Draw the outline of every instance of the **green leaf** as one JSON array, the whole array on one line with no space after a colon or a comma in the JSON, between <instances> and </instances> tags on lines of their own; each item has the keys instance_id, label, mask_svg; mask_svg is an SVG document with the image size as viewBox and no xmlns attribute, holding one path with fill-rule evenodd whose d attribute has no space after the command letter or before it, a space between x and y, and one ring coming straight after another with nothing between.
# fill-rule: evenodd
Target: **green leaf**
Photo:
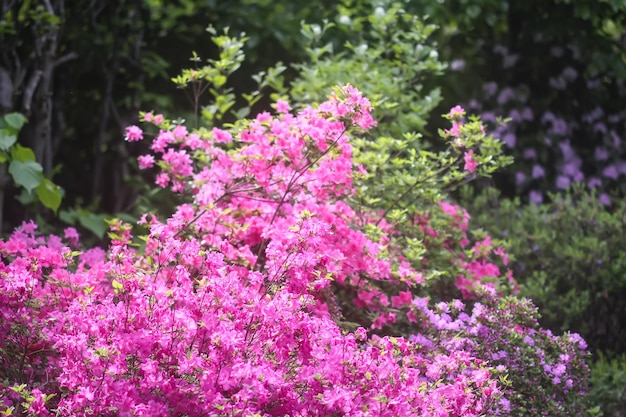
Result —
<instances>
[{"instance_id":1,"label":"green leaf","mask_svg":"<svg viewBox=\"0 0 626 417\"><path fill-rule=\"evenodd\" d=\"M12 160L16 160L22 162L35 161L36 159L34 152L31 148L21 146L20 144L16 144L10 151L11 157Z\"/></svg>"},{"instance_id":2,"label":"green leaf","mask_svg":"<svg viewBox=\"0 0 626 417\"><path fill-rule=\"evenodd\" d=\"M0 131L0 150L6 151L7 150L17 141L17 136L14 134L10 133L5 129L4 129Z\"/></svg>"},{"instance_id":3,"label":"green leaf","mask_svg":"<svg viewBox=\"0 0 626 417\"><path fill-rule=\"evenodd\" d=\"M123 284L118 281L114 279L113 278L112 285L113 287L116 292L123 290Z\"/></svg>"},{"instance_id":4,"label":"green leaf","mask_svg":"<svg viewBox=\"0 0 626 417\"><path fill-rule=\"evenodd\" d=\"M24 187L29 192L41 184L43 179L42 168L39 163L32 161L20 162L22 161L12 161L9 166L9 172L12 176L16 184Z\"/></svg>"},{"instance_id":5,"label":"green leaf","mask_svg":"<svg viewBox=\"0 0 626 417\"><path fill-rule=\"evenodd\" d=\"M10 407L0 414L1 415L8 416L12 416L15 409L14 407Z\"/></svg>"},{"instance_id":6,"label":"green leaf","mask_svg":"<svg viewBox=\"0 0 626 417\"><path fill-rule=\"evenodd\" d=\"M62 199L62 194L59 186L58 186L48 179L43 179L43 181L36 187L35 191L39 199L44 206L51 209L56 213L61 203Z\"/></svg>"},{"instance_id":7,"label":"green leaf","mask_svg":"<svg viewBox=\"0 0 626 417\"><path fill-rule=\"evenodd\" d=\"M79 214L78 220L81 225L95 234L101 239L103 238L105 234L108 229L108 227L104 219L104 216L91 213L86 214L80 213Z\"/></svg>"},{"instance_id":8,"label":"green leaf","mask_svg":"<svg viewBox=\"0 0 626 417\"><path fill-rule=\"evenodd\" d=\"M37 196L33 193L29 192L25 189L22 189L21 192L16 198L20 203L23 207L24 206L37 202Z\"/></svg>"},{"instance_id":9,"label":"green leaf","mask_svg":"<svg viewBox=\"0 0 626 417\"><path fill-rule=\"evenodd\" d=\"M11 113L6 115L5 114L4 118L8 125L19 131L22 127L27 121L26 117L20 113Z\"/></svg>"},{"instance_id":10,"label":"green leaf","mask_svg":"<svg viewBox=\"0 0 626 417\"><path fill-rule=\"evenodd\" d=\"M66 223L71 225L75 225L78 217L78 213L74 210L73 209L71 210L62 210L59 212L59 216L60 220Z\"/></svg>"}]
</instances>

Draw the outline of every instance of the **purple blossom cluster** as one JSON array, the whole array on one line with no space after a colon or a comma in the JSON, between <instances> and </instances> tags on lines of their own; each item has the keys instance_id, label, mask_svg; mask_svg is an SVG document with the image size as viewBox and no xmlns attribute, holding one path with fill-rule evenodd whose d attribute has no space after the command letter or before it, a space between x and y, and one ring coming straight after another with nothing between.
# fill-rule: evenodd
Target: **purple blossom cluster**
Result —
<instances>
[{"instance_id":1,"label":"purple blossom cluster","mask_svg":"<svg viewBox=\"0 0 626 417\"><path fill-rule=\"evenodd\" d=\"M622 98L625 90L622 84L611 92L600 74L582 74L576 67L585 68L576 45L564 47L552 47L548 60L553 63L554 73L539 87L513 81L488 81L482 85L482 101L472 100L468 107L472 111L482 112L483 121L495 123L499 117L510 122L495 127L495 134L503 139L520 163L516 164L517 170L514 174L515 194L527 195L532 202L541 203L547 191L565 190L575 183L583 183L588 189L597 189L600 200L606 205L611 205L609 194L615 188L620 186L620 181L626 174L626 151L624 147L623 138L626 133L626 111L618 107L612 110L603 108L600 103L610 94L619 94ZM518 54L511 53L505 46L497 45L492 53L502 58L501 68L508 69L513 65L528 65ZM586 99L579 97L572 91L585 91ZM545 103L553 103L546 108Z\"/></svg>"}]
</instances>

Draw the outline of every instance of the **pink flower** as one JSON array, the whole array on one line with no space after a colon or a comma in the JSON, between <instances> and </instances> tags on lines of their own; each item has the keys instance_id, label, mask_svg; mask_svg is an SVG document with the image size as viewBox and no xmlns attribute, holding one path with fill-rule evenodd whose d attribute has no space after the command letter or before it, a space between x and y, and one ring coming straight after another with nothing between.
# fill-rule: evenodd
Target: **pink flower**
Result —
<instances>
[{"instance_id":1,"label":"pink flower","mask_svg":"<svg viewBox=\"0 0 626 417\"><path fill-rule=\"evenodd\" d=\"M153 155L143 155L138 157L138 164L140 169L146 169L151 168L154 166L155 160Z\"/></svg>"},{"instance_id":2,"label":"pink flower","mask_svg":"<svg viewBox=\"0 0 626 417\"><path fill-rule=\"evenodd\" d=\"M133 125L126 127L126 135L125 140L129 142L141 141L143 138L143 131L137 126Z\"/></svg>"},{"instance_id":3,"label":"pink flower","mask_svg":"<svg viewBox=\"0 0 626 417\"><path fill-rule=\"evenodd\" d=\"M165 173L160 173L162 174L158 174L155 181L156 184L163 188L167 187L168 183L169 183L170 179L169 175Z\"/></svg>"},{"instance_id":4,"label":"pink flower","mask_svg":"<svg viewBox=\"0 0 626 417\"><path fill-rule=\"evenodd\" d=\"M271 114L268 112L262 112L258 114L256 118L256 121L261 122L261 123L270 121L272 118Z\"/></svg>"},{"instance_id":5,"label":"pink flower","mask_svg":"<svg viewBox=\"0 0 626 417\"><path fill-rule=\"evenodd\" d=\"M188 132L186 127L183 125L176 125L172 131L173 135L176 139L183 139L187 136Z\"/></svg>"},{"instance_id":6,"label":"pink flower","mask_svg":"<svg viewBox=\"0 0 626 417\"><path fill-rule=\"evenodd\" d=\"M165 117L161 114L158 114L157 116L156 114L152 120L152 122L153 124L158 126L159 125L163 122L164 118Z\"/></svg>"},{"instance_id":7,"label":"pink flower","mask_svg":"<svg viewBox=\"0 0 626 417\"><path fill-rule=\"evenodd\" d=\"M229 131L222 130L218 128L213 128L212 131L213 136L216 142L221 143L228 143L232 142L232 136Z\"/></svg>"},{"instance_id":8,"label":"pink flower","mask_svg":"<svg viewBox=\"0 0 626 417\"><path fill-rule=\"evenodd\" d=\"M454 106L456 107L451 108L448 114L448 117L453 120L457 121L461 119L465 114L465 110L460 105Z\"/></svg>"},{"instance_id":9,"label":"pink flower","mask_svg":"<svg viewBox=\"0 0 626 417\"><path fill-rule=\"evenodd\" d=\"M276 110L279 113L287 113L289 112L291 108L287 101L283 101L285 100L278 99L275 104Z\"/></svg>"},{"instance_id":10,"label":"pink flower","mask_svg":"<svg viewBox=\"0 0 626 417\"><path fill-rule=\"evenodd\" d=\"M73 243L77 243L79 239L79 235L77 231L74 227L69 227L65 229L64 230L64 238Z\"/></svg>"},{"instance_id":11,"label":"pink flower","mask_svg":"<svg viewBox=\"0 0 626 417\"><path fill-rule=\"evenodd\" d=\"M475 172L478 165L478 163L474 160L473 156L474 156L473 150L469 150L468 152L465 152L464 157L465 162L464 169L469 172L473 173Z\"/></svg>"}]
</instances>

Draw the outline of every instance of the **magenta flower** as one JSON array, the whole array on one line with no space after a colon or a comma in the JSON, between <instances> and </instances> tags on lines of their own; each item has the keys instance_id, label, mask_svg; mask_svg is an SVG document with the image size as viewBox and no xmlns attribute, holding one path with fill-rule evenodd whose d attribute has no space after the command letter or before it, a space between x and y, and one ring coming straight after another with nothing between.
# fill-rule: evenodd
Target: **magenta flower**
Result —
<instances>
[{"instance_id":1,"label":"magenta flower","mask_svg":"<svg viewBox=\"0 0 626 417\"><path fill-rule=\"evenodd\" d=\"M275 104L276 110L279 113L288 113L291 109L290 105L285 101L281 99L278 99Z\"/></svg>"},{"instance_id":2,"label":"magenta flower","mask_svg":"<svg viewBox=\"0 0 626 417\"><path fill-rule=\"evenodd\" d=\"M146 169L151 168L154 166L155 160L153 155L142 155L138 157L138 165L140 169Z\"/></svg>"},{"instance_id":3,"label":"magenta flower","mask_svg":"<svg viewBox=\"0 0 626 417\"><path fill-rule=\"evenodd\" d=\"M464 168L465 170L470 172L473 173L475 172L478 165L477 161L474 160L474 155L473 150L470 150L466 152L465 151L464 158L465 163Z\"/></svg>"},{"instance_id":4,"label":"magenta flower","mask_svg":"<svg viewBox=\"0 0 626 417\"><path fill-rule=\"evenodd\" d=\"M128 126L126 129L126 133L125 140L129 142L141 141L143 138L143 133L142 129L137 126L133 125L132 126Z\"/></svg>"}]
</instances>

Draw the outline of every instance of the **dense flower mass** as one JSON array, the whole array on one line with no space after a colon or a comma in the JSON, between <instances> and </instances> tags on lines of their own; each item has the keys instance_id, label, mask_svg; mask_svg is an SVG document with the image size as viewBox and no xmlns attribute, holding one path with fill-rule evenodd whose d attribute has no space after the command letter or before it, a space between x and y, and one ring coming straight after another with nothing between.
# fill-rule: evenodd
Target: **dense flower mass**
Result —
<instances>
[{"instance_id":1,"label":"dense flower mass","mask_svg":"<svg viewBox=\"0 0 626 417\"><path fill-rule=\"evenodd\" d=\"M142 168L158 166L157 184L192 197L164 221L148 214L140 222L148 231L140 240L132 237L130 224L112 223L108 250L71 251L76 244L75 230L66 232L66 241L54 236L39 237L34 223L27 223L0 244L0 408L9 415L114 416L332 416L471 416L506 414L519 401L555 403L562 415L577 415L566 402L586 389L584 349L574 336L559 338L546 334L512 302L498 306L496 291L513 279L488 260L489 253L506 256L487 239L473 245L444 238L441 244L452 254L455 243L470 250L453 261L466 272L453 284L474 308L471 313L459 299L431 306L427 298L417 296L425 281L424 265L411 265L390 242L397 229L371 212L348 204L359 168L352 161L351 133L374 126L369 101L351 86L345 86L320 105L291 115L287 101L276 102L277 116L263 113L227 131L215 128L204 137L149 113L143 118L161 129L150 146L154 154L139 157ZM552 396L520 398L527 370L522 363L532 356L538 385L548 378ZM443 201L440 207L466 240L467 214ZM348 301L367 318L357 322L347 321L343 307ZM424 217L419 225L435 242L440 236ZM129 129L128 140L140 140L145 132ZM513 386L503 382L506 374L511 375Z\"/></svg>"}]
</instances>

